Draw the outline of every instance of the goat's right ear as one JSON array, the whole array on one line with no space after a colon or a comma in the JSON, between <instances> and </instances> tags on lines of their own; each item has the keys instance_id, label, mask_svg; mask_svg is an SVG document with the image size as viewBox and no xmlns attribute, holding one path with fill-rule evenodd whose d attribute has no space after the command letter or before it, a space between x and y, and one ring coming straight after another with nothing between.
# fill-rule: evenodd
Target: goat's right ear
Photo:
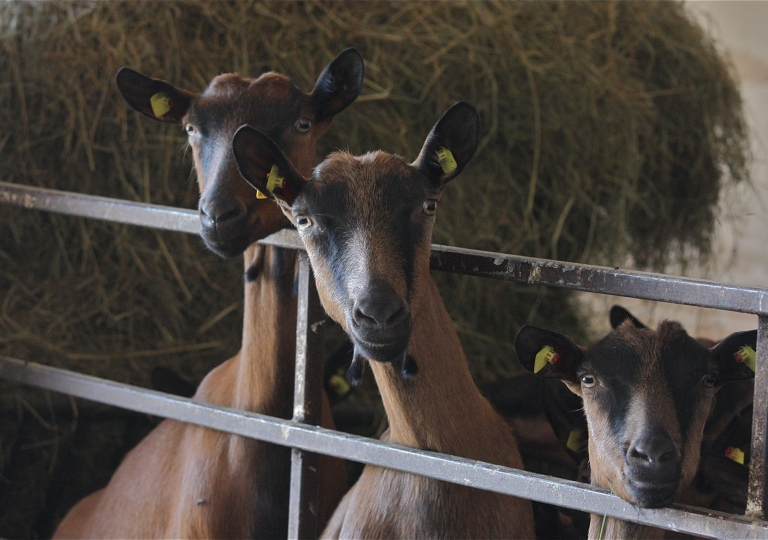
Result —
<instances>
[{"instance_id":1,"label":"goat's right ear","mask_svg":"<svg viewBox=\"0 0 768 540\"><path fill-rule=\"evenodd\" d=\"M285 210L289 211L296 197L307 181L295 169L278 145L266 135L254 128L244 124L235 133L232 144L236 165L242 177L253 187L262 194L276 202Z\"/></svg>"},{"instance_id":2,"label":"goat's right ear","mask_svg":"<svg viewBox=\"0 0 768 540\"><path fill-rule=\"evenodd\" d=\"M158 79L153 79L124 66L118 72L116 76L116 84L120 93L129 106L138 112L150 118L169 123L179 123L186 114L192 101L198 94L177 88L168 82Z\"/></svg>"},{"instance_id":3,"label":"goat's right ear","mask_svg":"<svg viewBox=\"0 0 768 540\"><path fill-rule=\"evenodd\" d=\"M578 384L578 379L576 371L584 358L584 351L566 335L532 326L525 325L520 330L515 340L515 346L518 359L521 365L527 370L541 377L562 380L567 383Z\"/></svg>"},{"instance_id":4,"label":"goat's right ear","mask_svg":"<svg viewBox=\"0 0 768 540\"><path fill-rule=\"evenodd\" d=\"M435 124L427 137L418 157L411 165L427 177L436 189L441 188L448 182L459 174L472 158L477 148L479 137L479 117L475 109L468 102L458 102L449 108Z\"/></svg>"},{"instance_id":5,"label":"goat's right ear","mask_svg":"<svg viewBox=\"0 0 768 540\"><path fill-rule=\"evenodd\" d=\"M611 327L614 329L618 328L625 320L629 319L636 328L640 328L643 329L648 327L640 321L624 308L615 304L611 309L609 315Z\"/></svg>"}]
</instances>

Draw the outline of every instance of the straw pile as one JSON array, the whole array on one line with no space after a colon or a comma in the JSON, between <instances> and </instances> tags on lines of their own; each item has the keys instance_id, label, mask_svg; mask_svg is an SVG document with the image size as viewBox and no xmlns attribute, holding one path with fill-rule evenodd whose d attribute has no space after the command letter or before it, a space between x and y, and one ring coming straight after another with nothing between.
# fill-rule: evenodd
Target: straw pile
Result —
<instances>
[{"instance_id":1,"label":"straw pile","mask_svg":"<svg viewBox=\"0 0 768 540\"><path fill-rule=\"evenodd\" d=\"M379 148L414 158L430 126L453 101L465 98L479 109L483 126L481 147L467 171L449 187L441 207L436 242L543 257L625 266L629 254L638 267L658 267L708 253L720 188L746 179L747 142L739 94L730 71L711 41L677 3L373 3L142 2L138 3L18 3L0 5L0 178L5 181L194 208L197 194L182 129L141 118L121 101L111 79L122 64L199 92L215 74L233 70L250 77L270 69L291 75L299 87L309 90L322 67L345 46L357 46L367 62L364 93L321 142L320 153L343 147L357 153ZM241 319L241 262L216 260L195 237L4 207L0 214L0 353L147 386L151 366L162 364L183 372L193 381L238 349ZM514 373L510 342L521 323L533 322L587 336L588 329L568 294L458 276L437 275L479 381ZM36 412L50 428L38 445L64 437L73 426L51 422L50 414ZM4 478L14 459L13 436L2 433ZM0 515L0 534L14 536L46 535L45 527L5 529ZM40 400L35 393L0 383L4 395ZM55 451L48 472L55 470Z\"/></svg>"}]
</instances>

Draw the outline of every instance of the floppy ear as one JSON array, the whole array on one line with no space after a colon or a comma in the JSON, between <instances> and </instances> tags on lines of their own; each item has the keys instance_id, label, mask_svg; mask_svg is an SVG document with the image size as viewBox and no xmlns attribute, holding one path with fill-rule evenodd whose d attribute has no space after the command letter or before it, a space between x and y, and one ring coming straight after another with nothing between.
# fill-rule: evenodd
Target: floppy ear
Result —
<instances>
[{"instance_id":1,"label":"floppy ear","mask_svg":"<svg viewBox=\"0 0 768 540\"><path fill-rule=\"evenodd\" d=\"M340 53L337 57L328 64L319 77L311 94L316 114L316 122L319 123L339 113L354 101L361 92L364 75L364 63L361 55L355 48L348 48Z\"/></svg>"},{"instance_id":2,"label":"floppy ear","mask_svg":"<svg viewBox=\"0 0 768 540\"><path fill-rule=\"evenodd\" d=\"M713 358L719 369L718 383L753 378L755 374L757 330L738 332L730 335L712 349Z\"/></svg>"},{"instance_id":3,"label":"floppy ear","mask_svg":"<svg viewBox=\"0 0 768 540\"><path fill-rule=\"evenodd\" d=\"M468 102L458 102L449 108L435 124L427 137L418 157L411 165L417 169L428 178L435 188L440 188L459 174L471 159L476 151L479 137L479 118L477 112Z\"/></svg>"},{"instance_id":4,"label":"floppy ear","mask_svg":"<svg viewBox=\"0 0 768 540\"><path fill-rule=\"evenodd\" d=\"M632 315L629 311L622 307L615 304L611 309L609 315L611 327L615 329L623 323L626 319L630 319L633 325L637 328L646 328L648 327Z\"/></svg>"},{"instance_id":5,"label":"floppy ear","mask_svg":"<svg viewBox=\"0 0 768 540\"><path fill-rule=\"evenodd\" d=\"M187 112L191 102L198 94L177 88L163 80L150 78L124 66L118 72L116 76L116 83L120 93L129 106L138 112L150 118L164 122L173 123L179 123Z\"/></svg>"},{"instance_id":6,"label":"floppy ear","mask_svg":"<svg viewBox=\"0 0 768 540\"><path fill-rule=\"evenodd\" d=\"M524 325L520 330L515 340L515 346L519 362L528 371L544 378L560 379L567 383L578 384L576 371L584 358L584 352L567 335L531 326Z\"/></svg>"},{"instance_id":7,"label":"floppy ear","mask_svg":"<svg viewBox=\"0 0 768 540\"><path fill-rule=\"evenodd\" d=\"M256 129L243 124L235 133L232 144L236 165L242 177L253 187L268 198L278 203L285 209L289 209L300 191L307 181L297 172L283 152L269 137Z\"/></svg>"}]
</instances>

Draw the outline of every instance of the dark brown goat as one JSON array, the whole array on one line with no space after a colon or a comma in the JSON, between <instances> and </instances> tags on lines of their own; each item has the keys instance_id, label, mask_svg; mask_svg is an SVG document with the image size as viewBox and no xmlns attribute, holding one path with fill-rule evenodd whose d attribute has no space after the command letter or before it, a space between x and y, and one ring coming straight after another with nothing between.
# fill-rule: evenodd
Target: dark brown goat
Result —
<instances>
[{"instance_id":1,"label":"dark brown goat","mask_svg":"<svg viewBox=\"0 0 768 540\"><path fill-rule=\"evenodd\" d=\"M232 144L242 175L261 192L267 189L267 176L277 173L282 184L270 193L292 218L308 251L324 307L331 317L346 329L356 349L356 366L369 359L390 423L387 441L518 468L523 466L512 431L475 387L454 327L429 272L430 244L437 204L445 184L459 174L476 150L479 123L476 111L464 102L451 107L432 129L416 161L409 165L402 158L378 151L357 157L346 153L334 153L316 168L310 182L297 173L276 145L256 130L241 127ZM347 494L322 536L334 538L433 538L440 537L483 538L531 538L534 534L530 502L379 467L366 466L360 479Z\"/></svg>"},{"instance_id":2,"label":"dark brown goat","mask_svg":"<svg viewBox=\"0 0 768 540\"><path fill-rule=\"evenodd\" d=\"M269 132L306 175L315 163L316 141L330 126L334 116L357 98L362 86L363 62L359 52L348 48L324 69L310 95L300 91L286 76L269 72L256 79L245 79L233 74L218 75L200 95L124 68L117 75L117 86L130 106L146 116L165 122L181 123L189 137L200 191L201 235L207 246L218 255L232 256L245 252L245 297L242 347L238 354L207 374L192 399L291 419L296 330L296 299L293 292L295 252L253 243L290 224L272 202L258 198L239 175L230 149L235 128L248 123ZM234 538L279 538L287 535L290 450L256 440L169 420L164 421L128 454L106 487L83 500L69 512L55 533L55 537ZM327 520L347 487L343 461L326 458L320 462L320 493L319 524ZM326 401L323 426L333 427Z\"/></svg>"},{"instance_id":3,"label":"dark brown goat","mask_svg":"<svg viewBox=\"0 0 768 540\"><path fill-rule=\"evenodd\" d=\"M570 390L582 397L589 430L589 451L592 483L610 489L627 501L645 507L657 507L667 505L692 482L699 465L703 430L717 390L726 382L751 378L755 374L745 363L738 361L741 347L756 347L756 331L735 333L710 350L686 334L678 323L663 321L655 331L635 326L632 321L626 321L595 345L585 351L563 334L526 326L521 329L516 340L517 355L522 365L539 376L562 380ZM602 538L642 538L660 535L660 530L608 518L602 533ZM602 516L592 514L589 537L595 538L601 535Z\"/></svg>"}]
</instances>

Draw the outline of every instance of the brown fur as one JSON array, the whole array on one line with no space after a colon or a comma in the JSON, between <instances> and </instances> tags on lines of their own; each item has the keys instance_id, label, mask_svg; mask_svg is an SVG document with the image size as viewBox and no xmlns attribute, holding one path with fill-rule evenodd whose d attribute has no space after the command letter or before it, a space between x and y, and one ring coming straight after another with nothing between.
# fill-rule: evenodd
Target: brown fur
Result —
<instances>
[{"instance_id":1,"label":"brown fur","mask_svg":"<svg viewBox=\"0 0 768 540\"><path fill-rule=\"evenodd\" d=\"M201 96L162 83L178 105L162 119L196 127L190 138L201 196L201 215L207 201L218 199L241 205L247 210L232 239L214 232L203 236L209 246L234 242L236 251L244 249L245 270L255 278L245 284L243 337L241 351L205 376L193 399L227 407L238 408L287 419L292 417L296 327L296 299L292 294L296 255L277 248L252 244L290 223L270 201L256 199L252 188L240 177L229 146L233 132L242 124L252 122L273 133L304 173L308 173L315 162L316 140L330 127L334 113L316 123L310 94L301 93L286 76L268 72L254 81L231 74L217 76ZM65 517L53 537L130 538L219 538L284 537L287 530L290 450L263 442L166 419L126 456L107 487L82 500ZM348 486L343 461L322 455L320 463L318 524L322 528ZM130 105L148 117L147 98L157 90L157 82L129 73L117 83ZM205 160L201 154L203 129L216 135ZM313 121L312 129L302 133L295 129L295 118L306 118ZM333 428L327 397L323 396L323 426ZM188 111L177 107L191 99Z\"/></svg>"}]
</instances>

